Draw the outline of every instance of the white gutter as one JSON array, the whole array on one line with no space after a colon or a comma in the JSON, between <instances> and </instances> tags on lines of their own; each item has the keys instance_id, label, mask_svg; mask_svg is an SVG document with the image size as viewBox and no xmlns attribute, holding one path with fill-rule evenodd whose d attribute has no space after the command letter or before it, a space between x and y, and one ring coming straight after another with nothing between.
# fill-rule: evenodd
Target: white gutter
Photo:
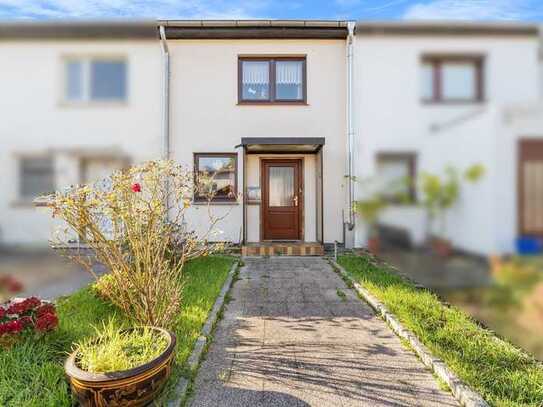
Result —
<instances>
[{"instance_id":1,"label":"white gutter","mask_svg":"<svg viewBox=\"0 0 543 407\"><path fill-rule=\"evenodd\" d=\"M169 133L170 121L170 96L169 92L170 84L170 56L164 26L159 26L160 40L163 59L162 96L162 158L166 160L170 159L170 137Z\"/></svg>"},{"instance_id":2,"label":"white gutter","mask_svg":"<svg viewBox=\"0 0 543 407\"><path fill-rule=\"evenodd\" d=\"M348 140L347 144L348 150L348 166L347 170L348 174L348 188L349 220L347 225L350 232L355 228L355 221L353 208L354 194L354 181L353 177L354 169L354 159L353 154L354 142L354 138L353 97L354 90L353 71L354 45L353 47L355 23L351 21L347 26L348 30L347 45L347 120Z\"/></svg>"}]
</instances>

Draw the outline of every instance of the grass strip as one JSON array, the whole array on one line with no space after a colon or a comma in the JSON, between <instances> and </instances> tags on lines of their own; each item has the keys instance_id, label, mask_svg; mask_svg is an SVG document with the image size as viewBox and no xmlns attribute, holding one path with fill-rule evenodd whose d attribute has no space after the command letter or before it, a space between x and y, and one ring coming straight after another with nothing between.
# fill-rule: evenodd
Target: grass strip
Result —
<instances>
[{"instance_id":1,"label":"grass strip","mask_svg":"<svg viewBox=\"0 0 543 407\"><path fill-rule=\"evenodd\" d=\"M130 324L126 318L110 304L94 296L90 288L86 287L73 294L58 301L57 309L60 322L57 330L37 340L29 339L18 344L8 351L0 349L0 406L54 407L72 405L72 399L64 373L63 364L72 348L73 343L95 335L95 327L111 319L120 329ZM177 344L176 367L171 375L170 386L185 371L184 367L185 363L229 272L234 258L226 256L212 256L197 259L187 264L184 270L185 285L181 312L174 330L177 336Z\"/></svg>"},{"instance_id":2,"label":"grass strip","mask_svg":"<svg viewBox=\"0 0 543 407\"><path fill-rule=\"evenodd\" d=\"M467 314L455 307L448 307L442 304L436 295L426 290L420 290L394 272L387 266L379 263L369 256L340 256L337 261L349 274L379 300L409 329L428 347L433 354L440 358L467 384L482 395L491 405L499 407L541 407L543 403L543 365L529 355L506 341L496 337L493 333L482 328Z\"/></svg>"}]
</instances>

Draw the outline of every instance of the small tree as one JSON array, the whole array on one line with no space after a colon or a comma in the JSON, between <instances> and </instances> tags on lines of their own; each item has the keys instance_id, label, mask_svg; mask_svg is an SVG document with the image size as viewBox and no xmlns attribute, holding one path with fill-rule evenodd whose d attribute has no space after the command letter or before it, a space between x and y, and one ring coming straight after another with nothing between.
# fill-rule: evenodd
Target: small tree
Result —
<instances>
[{"instance_id":1,"label":"small tree","mask_svg":"<svg viewBox=\"0 0 543 407\"><path fill-rule=\"evenodd\" d=\"M48 205L54 217L63 220L68 226L55 235L52 243L57 247L65 247L71 233L75 232L90 250L86 251L67 249L63 253L80 264L97 278L93 268L96 261L105 265L110 271L109 282L101 293L139 324L168 327L173 324L181 307L183 283L182 274L183 266L188 260L208 254L223 247L219 244L209 244L209 240L216 232L216 226L226 215L216 218L208 208L208 227L201 234L189 229L187 216L195 190L201 197L211 189L212 182L201 175L196 185L192 172L170 161L151 161L127 170L116 172L105 180L92 185L75 186L47 197ZM213 195L207 195L209 202Z\"/></svg>"},{"instance_id":2,"label":"small tree","mask_svg":"<svg viewBox=\"0 0 543 407\"><path fill-rule=\"evenodd\" d=\"M377 237L377 223L379 219L379 216L382 212L387 206L387 202L379 195L375 195L367 199L354 202L354 212L360 216L365 222L368 226L369 237L372 238Z\"/></svg>"},{"instance_id":3,"label":"small tree","mask_svg":"<svg viewBox=\"0 0 543 407\"><path fill-rule=\"evenodd\" d=\"M446 232L446 213L458 200L462 180L473 183L478 181L484 174L484 167L480 164L476 164L471 166L461 175L458 170L450 166L446 167L444 177L428 173L422 173L420 180L423 196L422 205L426 208L432 230L436 220L439 221L437 236L445 240Z\"/></svg>"}]
</instances>

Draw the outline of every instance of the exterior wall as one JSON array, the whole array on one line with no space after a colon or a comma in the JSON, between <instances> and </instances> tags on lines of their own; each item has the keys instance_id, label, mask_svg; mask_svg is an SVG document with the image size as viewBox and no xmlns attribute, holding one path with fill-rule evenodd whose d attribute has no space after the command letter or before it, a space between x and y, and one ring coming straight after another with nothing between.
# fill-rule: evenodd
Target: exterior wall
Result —
<instances>
[{"instance_id":1,"label":"exterior wall","mask_svg":"<svg viewBox=\"0 0 543 407\"><path fill-rule=\"evenodd\" d=\"M89 153L101 156L107 154L122 155L135 162L159 157L160 149L161 91L162 71L159 45L157 41L5 41L0 43L0 64L2 71L0 78L0 107L3 118L0 122L0 132L2 143L0 150L0 191L0 244L27 244L46 245L51 236L52 222L49 215L20 200L18 195L19 175L18 158L22 155L34 155L51 154L55 159L57 189L76 183L81 182L80 165L81 156ZM127 83L128 97L125 103L70 105L63 102L63 59L67 56L112 56L125 58L127 62Z\"/></svg>"},{"instance_id":2,"label":"exterior wall","mask_svg":"<svg viewBox=\"0 0 543 407\"><path fill-rule=\"evenodd\" d=\"M342 239L342 213L345 203L344 164L346 159L345 98L345 41L341 40L171 40L169 44L171 59L171 133L173 158L192 167L193 153L218 152L238 152L238 193L243 185L243 160L241 148L235 149L243 137L324 137L327 144L323 147L324 163L324 242L331 242ZM238 105L238 55L307 55L307 105ZM242 204L222 204L211 207L216 215L228 213L228 217L218 226L223 232L221 240L240 241L243 217ZM248 209L248 240L255 240L259 236L257 208L251 205ZM248 159L248 186L254 186L258 179L255 168L256 156ZM194 229L199 230L206 225L205 211L197 207L193 211L200 213L194 219ZM314 236L309 234L316 226L313 220L316 216L305 216L306 239L314 240ZM308 156L306 162L306 195L311 193L309 189L310 167L313 159ZM306 199L306 215L314 211L314 199Z\"/></svg>"},{"instance_id":3,"label":"exterior wall","mask_svg":"<svg viewBox=\"0 0 543 407\"><path fill-rule=\"evenodd\" d=\"M357 131L356 162L357 176L363 178L375 174L375 157L378 152L417 152L417 172L441 173L448 163L462 170L473 163L482 163L486 169L485 177L477 184L464 186L458 205L450 211L447 221L447 236L459 248L482 254L499 253L511 250L516 234L509 225L506 234L501 228L503 218L509 224L516 221L516 212L510 204L497 203L501 194L516 195L516 185L511 180L504 189L500 172L504 161L513 161L515 150L500 147L498 135L503 132L503 119L501 113L506 105L522 102L536 102L540 96L539 85L538 38L520 37L456 37L438 36L433 38L418 36L357 36L355 46L355 88ZM477 104L423 104L420 99L421 57L425 54L481 54L485 56L484 73L485 103ZM383 223L409 229L415 243L423 243L427 226L425 213L420 207L392 207L383 215ZM356 246L365 245L366 233L359 219L356 237ZM355 194L359 198L364 195L359 186Z\"/></svg>"}]
</instances>

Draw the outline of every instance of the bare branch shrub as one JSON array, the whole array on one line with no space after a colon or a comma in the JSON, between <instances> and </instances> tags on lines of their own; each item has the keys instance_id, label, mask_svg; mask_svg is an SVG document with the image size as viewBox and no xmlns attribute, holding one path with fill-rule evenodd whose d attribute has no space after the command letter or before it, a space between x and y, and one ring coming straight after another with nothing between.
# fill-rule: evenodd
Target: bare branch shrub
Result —
<instances>
[{"instance_id":1,"label":"bare branch shrub","mask_svg":"<svg viewBox=\"0 0 543 407\"><path fill-rule=\"evenodd\" d=\"M104 265L111 271L106 284L98 285L101 294L139 324L166 327L171 327L179 314L182 301L183 283L182 274L183 266L189 260L224 248L222 243L209 243L217 234L216 225L228 215L215 216L208 206L212 196L212 180L200 175L196 184L193 172L171 161L151 161L125 170L116 172L106 179L93 185L75 186L47 197L48 205L54 217L62 220L68 225L57 233L52 242L57 247L67 247L66 243L74 231L88 249L84 250L65 249L64 254L77 262L96 277L93 268L95 261ZM188 221L194 192L208 197L207 225L203 231L192 231Z\"/></svg>"}]
</instances>

